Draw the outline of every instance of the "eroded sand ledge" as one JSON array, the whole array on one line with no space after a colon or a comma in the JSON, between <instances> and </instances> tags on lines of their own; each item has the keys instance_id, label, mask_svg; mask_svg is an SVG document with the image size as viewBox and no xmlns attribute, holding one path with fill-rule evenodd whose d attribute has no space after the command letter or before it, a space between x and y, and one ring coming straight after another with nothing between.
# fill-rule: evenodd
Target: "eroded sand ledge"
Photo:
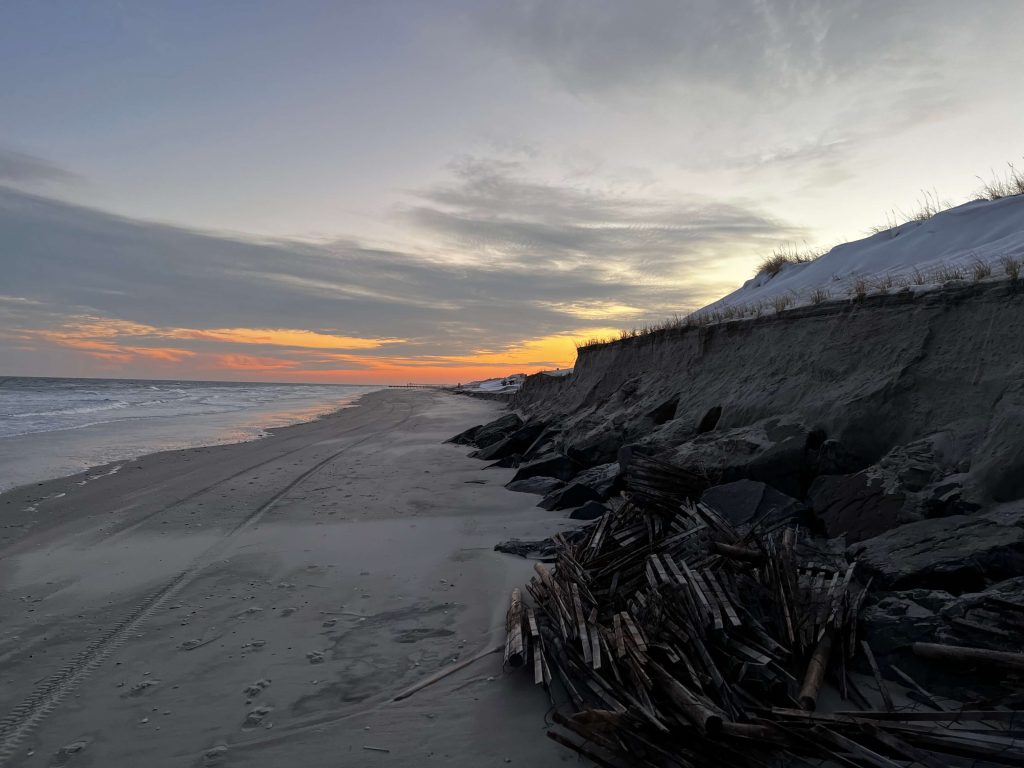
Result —
<instances>
[{"instance_id":1,"label":"eroded sand ledge","mask_svg":"<svg viewBox=\"0 0 1024 768\"><path fill-rule=\"evenodd\" d=\"M530 562L492 552L498 539L549 535L568 521L534 507L536 499L504 490L512 470L485 471L460 448L441 442L455 432L500 414L495 404L430 391L390 390L366 395L358 406L314 422L282 429L262 441L157 454L126 463L121 471L80 487L78 475L0 495L0 765L308 766L441 764L555 764L575 758L543 736L545 695L522 678L501 676L501 655L493 655L399 703L390 702L394 695L448 664L500 644L504 635L502 596L529 576Z\"/></svg>"}]
</instances>

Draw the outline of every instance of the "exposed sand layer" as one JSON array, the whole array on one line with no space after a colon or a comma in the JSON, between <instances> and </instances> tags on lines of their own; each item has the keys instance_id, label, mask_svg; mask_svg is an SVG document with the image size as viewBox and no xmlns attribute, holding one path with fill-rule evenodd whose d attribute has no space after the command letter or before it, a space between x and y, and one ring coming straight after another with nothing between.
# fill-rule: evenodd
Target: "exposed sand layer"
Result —
<instances>
[{"instance_id":1,"label":"exposed sand layer","mask_svg":"<svg viewBox=\"0 0 1024 768\"><path fill-rule=\"evenodd\" d=\"M948 445L948 464L966 466L965 486L978 499L1014 500L1023 486L1024 458L1020 438L1024 409L1024 293L1018 283L1007 281L990 284L958 284L922 295L898 294L799 309L773 316L706 327L673 329L581 350L573 375L561 379L539 376L529 377L513 403L532 417L561 424L565 445L578 448L602 444L613 447L637 441L670 449L687 443L713 466L712 441L737 438L730 451L770 423L801 425L839 443L857 470L869 466L897 446L939 434ZM702 423L716 413L709 427Z\"/></svg>"},{"instance_id":2,"label":"exposed sand layer","mask_svg":"<svg viewBox=\"0 0 1024 768\"><path fill-rule=\"evenodd\" d=\"M82 478L104 473L101 469L0 495L0 766L275 766L560 764L577 758L544 737L545 694L523 675L503 676L500 654L492 654L399 702L394 696L456 660L465 660L504 641L504 596L529 578L530 562L491 551L495 542L512 537L533 538L549 534L567 522L535 507L535 497L504 490L512 470L487 470L443 439L500 412L493 403L422 390L391 390L366 395L358 405L318 421L281 429L262 441L150 455L80 486Z\"/></svg>"}]
</instances>

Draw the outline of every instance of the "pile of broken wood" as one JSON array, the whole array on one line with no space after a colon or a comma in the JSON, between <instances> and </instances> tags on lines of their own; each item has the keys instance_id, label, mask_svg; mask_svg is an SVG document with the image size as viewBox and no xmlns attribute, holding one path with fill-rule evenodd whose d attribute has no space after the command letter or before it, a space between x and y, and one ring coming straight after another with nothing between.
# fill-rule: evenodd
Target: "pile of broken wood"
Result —
<instances>
[{"instance_id":1,"label":"pile of broken wood","mask_svg":"<svg viewBox=\"0 0 1024 768\"><path fill-rule=\"evenodd\" d=\"M531 670L536 683L550 687L556 679L571 701L572 714L556 708L550 737L603 766L752 766L807 765L882 766L1024 765L1024 712L947 710L907 675L907 684L933 711L894 705L868 644L857 637L857 617L869 586L858 583L855 566L795 528L737 530L704 504L669 502L673 490L654 478L645 492L637 492L583 531L552 537L553 568L538 562L528 589L532 608L516 589L508 614L506 664ZM873 708L850 672L855 661L871 669L885 705ZM819 706L819 697L840 702L841 706Z\"/></svg>"}]
</instances>

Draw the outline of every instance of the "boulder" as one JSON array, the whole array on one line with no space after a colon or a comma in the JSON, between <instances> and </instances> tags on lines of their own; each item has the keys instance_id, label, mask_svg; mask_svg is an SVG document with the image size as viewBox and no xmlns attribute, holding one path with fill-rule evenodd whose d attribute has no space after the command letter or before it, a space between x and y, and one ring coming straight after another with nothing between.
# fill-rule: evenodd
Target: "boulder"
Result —
<instances>
[{"instance_id":1,"label":"boulder","mask_svg":"<svg viewBox=\"0 0 1024 768\"><path fill-rule=\"evenodd\" d=\"M566 446L565 453L571 458L584 467L591 467L616 460L620 446L624 443L623 436L616 431L602 428L576 439Z\"/></svg>"},{"instance_id":2,"label":"boulder","mask_svg":"<svg viewBox=\"0 0 1024 768\"><path fill-rule=\"evenodd\" d=\"M670 462L696 473L707 475L714 485L744 479L749 479L767 483L782 492L795 498L802 498L818 470L824 438L820 431L810 429L803 424L783 422L778 419L767 419L754 424L726 430L717 429L691 438L674 448Z\"/></svg>"},{"instance_id":3,"label":"boulder","mask_svg":"<svg viewBox=\"0 0 1024 768\"><path fill-rule=\"evenodd\" d=\"M970 512L979 507L962 499L963 476L951 474L956 470L949 460L950 449L948 435L936 434L893 449L875 464L853 474L842 476L826 475L817 478L809 489L808 497L812 507L830 535L846 534L851 543L875 536L902 524L926 518Z\"/></svg>"},{"instance_id":4,"label":"boulder","mask_svg":"<svg viewBox=\"0 0 1024 768\"><path fill-rule=\"evenodd\" d=\"M547 426L524 452L524 459L531 460L541 457L548 453L553 451L555 439L559 433L557 429Z\"/></svg>"},{"instance_id":5,"label":"boulder","mask_svg":"<svg viewBox=\"0 0 1024 768\"><path fill-rule=\"evenodd\" d=\"M524 425L503 438L482 448L473 455L477 458L490 461L508 457L522 452L532 443L543 429L543 424L538 423Z\"/></svg>"},{"instance_id":6,"label":"boulder","mask_svg":"<svg viewBox=\"0 0 1024 768\"><path fill-rule=\"evenodd\" d=\"M829 536L846 535L849 542L853 543L879 535L907 521L900 518L905 500L904 494L888 493L880 478L871 476L864 471L850 475L834 475L820 476L812 484L807 496L811 506Z\"/></svg>"},{"instance_id":7,"label":"boulder","mask_svg":"<svg viewBox=\"0 0 1024 768\"><path fill-rule=\"evenodd\" d=\"M485 461L493 461L506 458L517 452L517 443L509 437L504 437L470 454L471 458L476 458Z\"/></svg>"},{"instance_id":8,"label":"boulder","mask_svg":"<svg viewBox=\"0 0 1024 768\"><path fill-rule=\"evenodd\" d=\"M520 428L523 424L522 419L515 414L508 414L480 427L474 435L473 443L480 448L485 448L503 439Z\"/></svg>"},{"instance_id":9,"label":"boulder","mask_svg":"<svg viewBox=\"0 0 1024 768\"><path fill-rule=\"evenodd\" d=\"M940 611L955 598L947 592L919 589L885 595L865 608L862 619L868 641L877 656L884 657L906 649L914 642L938 642L938 634L944 623Z\"/></svg>"},{"instance_id":10,"label":"boulder","mask_svg":"<svg viewBox=\"0 0 1024 768\"><path fill-rule=\"evenodd\" d=\"M609 511L608 507L596 501L589 501L571 512L568 517L571 519L585 521L595 520L601 517Z\"/></svg>"},{"instance_id":11,"label":"boulder","mask_svg":"<svg viewBox=\"0 0 1024 768\"><path fill-rule=\"evenodd\" d=\"M550 511L567 509L580 506L589 501L595 501L599 502L603 500L593 489L588 486L574 482L545 496L538 505L543 508Z\"/></svg>"},{"instance_id":12,"label":"boulder","mask_svg":"<svg viewBox=\"0 0 1024 768\"><path fill-rule=\"evenodd\" d=\"M622 481L622 474L619 463L615 461L590 468L579 473L573 478L573 482L590 487L600 498L608 498L621 489Z\"/></svg>"},{"instance_id":13,"label":"boulder","mask_svg":"<svg viewBox=\"0 0 1024 768\"><path fill-rule=\"evenodd\" d=\"M485 466L485 469L494 468L517 468L520 464L522 458L519 453L513 453Z\"/></svg>"},{"instance_id":14,"label":"boulder","mask_svg":"<svg viewBox=\"0 0 1024 768\"><path fill-rule=\"evenodd\" d=\"M483 427L483 425L476 425L448 439L446 442L451 443L465 445L474 445L476 436Z\"/></svg>"},{"instance_id":15,"label":"boulder","mask_svg":"<svg viewBox=\"0 0 1024 768\"><path fill-rule=\"evenodd\" d=\"M570 480L580 469L579 465L567 456L561 455L553 455L520 466L512 481L524 480L536 476L554 477L566 481Z\"/></svg>"},{"instance_id":16,"label":"boulder","mask_svg":"<svg viewBox=\"0 0 1024 768\"><path fill-rule=\"evenodd\" d=\"M858 560L861 577L872 576L877 587L893 589L927 588L945 590L955 595L983 589L988 583L1024 575L1024 503L1016 502L987 512L922 520L904 525L877 536L852 545L847 552L848 558Z\"/></svg>"},{"instance_id":17,"label":"boulder","mask_svg":"<svg viewBox=\"0 0 1024 768\"><path fill-rule=\"evenodd\" d=\"M712 487L703 493L702 500L735 526L739 526L756 522L763 526L772 527L789 522L806 522L808 511L802 503L762 482L746 479Z\"/></svg>"},{"instance_id":18,"label":"boulder","mask_svg":"<svg viewBox=\"0 0 1024 768\"><path fill-rule=\"evenodd\" d=\"M563 487L566 484L561 480L554 477L532 476L524 479L510 481L505 487L512 491L528 493L532 493L544 496Z\"/></svg>"}]
</instances>

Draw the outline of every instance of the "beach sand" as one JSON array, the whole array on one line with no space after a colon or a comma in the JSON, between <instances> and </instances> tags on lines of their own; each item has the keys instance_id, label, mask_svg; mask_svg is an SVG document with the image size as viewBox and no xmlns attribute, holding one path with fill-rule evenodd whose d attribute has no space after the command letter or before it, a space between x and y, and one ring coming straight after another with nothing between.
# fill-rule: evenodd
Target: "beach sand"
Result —
<instances>
[{"instance_id":1,"label":"beach sand","mask_svg":"<svg viewBox=\"0 0 1024 768\"><path fill-rule=\"evenodd\" d=\"M545 737L546 695L527 674L503 675L501 654L492 654L396 703L394 696L441 669L502 644L508 592L530 578L531 562L493 552L493 544L511 537L538 538L568 525L563 516L536 509L536 497L504 490L512 470L482 469L463 447L443 444L446 437L501 414L496 404L429 390L387 390L366 395L357 406L253 442L156 454L0 495L0 766L264 766L561 765L577 758Z\"/></svg>"}]
</instances>

